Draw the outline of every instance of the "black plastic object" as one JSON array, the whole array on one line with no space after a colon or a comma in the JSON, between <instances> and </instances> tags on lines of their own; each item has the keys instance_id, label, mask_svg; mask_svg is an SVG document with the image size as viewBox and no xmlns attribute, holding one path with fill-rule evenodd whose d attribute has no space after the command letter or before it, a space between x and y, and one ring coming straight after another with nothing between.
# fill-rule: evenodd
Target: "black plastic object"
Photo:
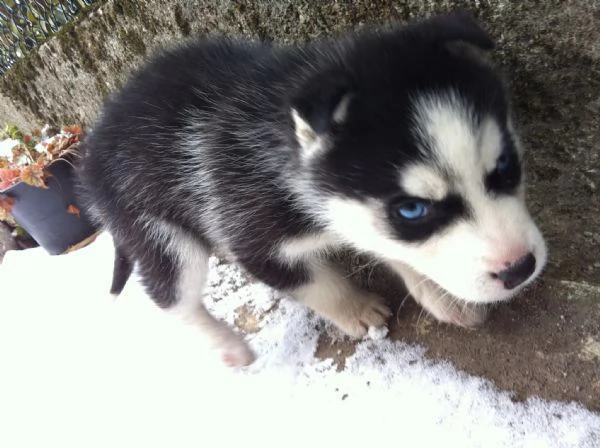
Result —
<instances>
[{"instance_id":1,"label":"black plastic object","mask_svg":"<svg viewBox=\"0 0 600 448\"><path fill-rule=\"evenodd\" d=\"M48 189L35 187L21 182L10 187L1 193L14 199L11 214L14 218L32 237L43 248L52 255L64 254L69 247L81 242L96 233L97 229L86 216L85 211L78 205L74 191L74 171L70 162L59 159L48 166L47 171L52 175L47 178ZM69 213L68 209L71 205L79 209L79 213Z\"/></svg>"}]
</instances>

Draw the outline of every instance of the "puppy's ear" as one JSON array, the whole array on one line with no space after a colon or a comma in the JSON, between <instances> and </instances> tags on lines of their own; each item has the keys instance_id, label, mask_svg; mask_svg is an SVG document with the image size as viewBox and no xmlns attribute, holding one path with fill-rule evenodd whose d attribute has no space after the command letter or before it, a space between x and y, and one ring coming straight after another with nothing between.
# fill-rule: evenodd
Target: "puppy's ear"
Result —
<instances>
[{"instance_id":1,"label":"puppy's ear","mask_svg":"<svg viewBox=\"0 0 600 448\"><path fill-rule=\"evenodd\" d=\"M301 87L291 101L291 115L293 120L295 135L303 153L303 158L310 157L327 148L328 141L327 136L344 124L348 113L354 90L348 75L338 70L327 70L312 77Z\"/></svg>"},{"instance_id":2,"label":"puppy's ear","mask_svg":"<svg viewBox=\"0 0 600 448\"><path fill-rule=\"evenodd\" d=\"M456 42L460 42L473 45L483 50L490 50L494 48L494 42L490 36L467 11L459 11L449 15L442 15L433 17L415 25L413 31L419 34L426 39L436 43L445 44L451 44Z\"/></svg>"}]
</instances>

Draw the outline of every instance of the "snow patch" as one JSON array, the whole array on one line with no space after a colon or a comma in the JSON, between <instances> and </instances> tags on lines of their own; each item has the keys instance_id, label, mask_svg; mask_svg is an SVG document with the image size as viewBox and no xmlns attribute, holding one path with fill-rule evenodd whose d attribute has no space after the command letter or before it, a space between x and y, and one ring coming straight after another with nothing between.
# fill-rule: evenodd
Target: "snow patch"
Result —
<instances>
[{"instance_id":1,"label":"snow patch","mask_svg":"<svg viewBox=\"0 0 600 448\"><path fill-rule=\"evenodd\" d=\"M379 327L379 328L371 326L368 330L368 337L374 340L379 340L384 339L387 335L389 331L390 330L386 327Z\"/></svg>"},{"instance_id":2,"label":"snow patch","mask_svg":"<svg viewBox=\"0 0 600 448\"><path fill-rule=\"evenodd\" d=\"M228 371L199 346L194 331L172 323L146 296L134 277L117 300L108 297L113 255L111 239L102 234L93 244L72 254L52 257L37 249L8 253L0 270L3 291L0 301L0 390L1 446L121 447L140 446L304 446L382 445L464 447L600 447L600 416L575 403L561 403L532 398L523 403L512 402L510 393L497 390L489 381L459 372L449 363L427 360L423 348L385 339L383 331L371 329L369 337L357 344L355 353L346 359L345 368L339 373L331 359L319 360L314 355L325 324L309 310L285 296L253 282L241 270L212 257L205 302L214 314L232 324L241 305L261 317L261 329L246 336L259 359L246 369Z\"/></svg>"},{"instance_id":3,"label":"snow patch","mask_svg":"<svg viewBox=\"0 0 600 448\"><path fill-rule=\"evenodd\" d=\"M18 140L11 139L9 138L10 139L5 139L1 141L0 142L0 157L12 158L12 150L15 146L19 144Z\"/></svg>"}]
</instances>

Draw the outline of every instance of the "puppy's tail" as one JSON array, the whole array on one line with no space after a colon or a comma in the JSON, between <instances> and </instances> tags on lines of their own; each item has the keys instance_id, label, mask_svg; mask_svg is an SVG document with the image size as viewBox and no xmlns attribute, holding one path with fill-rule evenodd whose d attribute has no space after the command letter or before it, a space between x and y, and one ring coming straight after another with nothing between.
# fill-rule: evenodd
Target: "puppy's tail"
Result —
<instances>
[{"instance_id":1,"label":"puppy's tail","mask_svg":"<svg viewBox=\"0 0 600 448\"><path fill-rule=\"evenodd\" d=\"M115 245L115 256L111 289L110 290L110 294L117 296L122 292L133 270L133 264L121 246Z\"/></svg>"}]
</instances>

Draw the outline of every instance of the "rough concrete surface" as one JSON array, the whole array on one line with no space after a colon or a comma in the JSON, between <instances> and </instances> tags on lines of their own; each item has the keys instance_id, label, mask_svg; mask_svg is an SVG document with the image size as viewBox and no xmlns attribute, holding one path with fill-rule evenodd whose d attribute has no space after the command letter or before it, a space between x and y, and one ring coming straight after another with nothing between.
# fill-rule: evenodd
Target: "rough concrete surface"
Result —
<instances>
[{"instance_id":1,"label":"rough concrete surface","mask_svg":"<svg viewBox=\"0 0 600 448\"><path fill-rule=\"evenodd\" d=\"M528 154L528 201L549 242L550 261L542 282L508 304L498 306L486 327L472 332L434 323L410 302L399 311L397 321L392 324L391 337L423 344L433 358L447 359L468 372L490 378L500 386L515 391L517 400L531 395L564 400L577 400L600 411L600 195L600 3L591 0L571 1L381 1L357 0L350 2L281 1L125 0L107 1L40 48L38 54L21 64L0 82L0 121L13 121L26 127L48 120L59 121L76 120L89 125L97 113L103 97L121 84L127 72L141 61L146 53L183 36L215 32L242 34L284 42L296 42L328 35L353 27L391 20L402 21L467 6L491 32L499 45L493 56L503 69L513 91L517 118ZM382 272L360 269L358 279L398 304L403 297L399 282ZM322 340L320 355L334 357L342 364L344 355L352 351L351 342Z\"/></svg>"}]
</instances>

